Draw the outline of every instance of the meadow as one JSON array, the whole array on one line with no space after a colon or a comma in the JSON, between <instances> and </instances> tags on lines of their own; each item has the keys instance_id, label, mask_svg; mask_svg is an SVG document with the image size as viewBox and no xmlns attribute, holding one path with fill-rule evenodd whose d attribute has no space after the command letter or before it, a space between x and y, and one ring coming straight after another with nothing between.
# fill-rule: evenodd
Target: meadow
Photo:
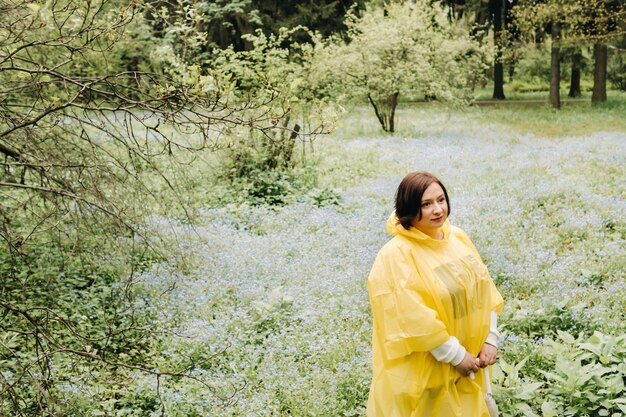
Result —
<instances>
[{"instance_id":1,"label":"meadow","mask_svg":"<svg viewBox=\"0 0 626 417\"><path fill-rule=\"evenodd\" d=\"M174 1L93 0L85 1L3 1L0 16L0 155L0 417L140 417L364 417L371 375L371 316L366 283L375 255L390 237L384 232L398 182L408 171L430 170L445 182L452 200L451 222L466 230L476 244L507 303L500 320L499 362L494 368L494 394L503 416L626 416L626 290L625 277L626 48L617 17L625 15L624 2L570 1L567 15L554 17L549 2L503 2L501 20L487 2L399 2L324 0L311 7L294 7L290 2L178 0ZM556 84L557 48L560 52L561 111L547 105L549 87ZM566 100L567 83L575 88L579 68L581 97ZM553 22L562 27L562 37L544 31ZM500 90L506 90L507 101L491 100Z\"/></svg>"},{"instance_id":2,"label":"meadow","mask_svg":"<svg viewBox=\"0 0 626 417\"><path fill-rule=\"evenodd\" d=\"M337 198L325 200L302 198L280 207L241 205L199 209L193 222L162 216L150 217L147 226L164 232L172 253L184 254L184 265L171 260L153 266L137 281L144 294L137 302L150 311L163 331L153 347L160 376L142 372L127 373L128 383L120 388L119 399L90 404L92 415L157 416L363 416L369 387L371 328L366 279L377 251L388 239L384 225L393 208L393 191L408 171L427 170L439 176L449 189L452 211L450 221L464 229L474 241L507 303L499 322L502 334L498 363L494 370L494 391L503 416L620 416L626 414L626 296L624 242L626 235L626 129L623 125L625 109L620 105L591 108L565 107L561 113L550 109L478 108L451 111L429 106L404 106L399 109L399 129L395 135L381 134L369 108L350 109L332 135L317 138L313 153L320 186ZM189 377L167 376L168 369L188 369Z\"/></svg>"}]
</instances>

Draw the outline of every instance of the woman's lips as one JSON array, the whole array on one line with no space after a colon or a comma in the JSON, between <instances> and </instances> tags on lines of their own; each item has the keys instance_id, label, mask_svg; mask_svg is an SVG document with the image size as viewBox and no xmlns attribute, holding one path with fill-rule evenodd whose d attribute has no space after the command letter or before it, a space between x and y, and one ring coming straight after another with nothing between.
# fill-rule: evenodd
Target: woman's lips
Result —
<instances>
[{"instance_id":1,"label":"woman's lips","mask_svg":"<svg viewBox=\"0 0 626 417\"><path fill-rule=\"evenodd\" d=\"M443 216L439 216L441 217L433 218L432 221L437 222L441 221L443 218Z\"/></svg>"}]
</instances>

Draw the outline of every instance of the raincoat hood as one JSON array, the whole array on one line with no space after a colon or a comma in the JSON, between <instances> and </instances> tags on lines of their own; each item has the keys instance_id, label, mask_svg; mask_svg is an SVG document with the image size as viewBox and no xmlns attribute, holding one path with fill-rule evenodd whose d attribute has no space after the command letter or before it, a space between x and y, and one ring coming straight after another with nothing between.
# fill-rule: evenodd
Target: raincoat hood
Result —
<instances>
[{"instance_id":1,"label":"raincoat hood","mask_svg":"<svg viewBox=\"0 0 626 417\"><path fill-rule=\"evenodd\" d=\"M389 216L386 225L386 229L387 233L393 236L403 236L407 238L423 242L423 243L430 242L437 244L441 244L445 243L449 240L451 227L448 219L447 218L441 227L444 235L443 240L434 239L416 228L412 227L407 231L400 223L395 211Z\"/></svg>"}]
</instances>

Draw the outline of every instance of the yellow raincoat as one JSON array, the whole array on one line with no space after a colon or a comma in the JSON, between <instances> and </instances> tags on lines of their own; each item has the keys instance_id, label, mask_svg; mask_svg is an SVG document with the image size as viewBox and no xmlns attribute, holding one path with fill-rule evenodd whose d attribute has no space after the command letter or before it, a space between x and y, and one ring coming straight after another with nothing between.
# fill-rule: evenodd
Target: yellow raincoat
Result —
<instances>
[{"instance_id":1,"label":"yellow raincoat","mask_svg":"<svg viewBox=\"0 0 626 417\"><path fill-rule=\"evenodd\" d=\"M387 224L387 231L394 236L379 252L368 279L368 287L373 317L373 336L372 340L373 374L367 409L367 417L489 417L483 394L486 390L482 372L477 373L474 380L462 375L450 364L437 361L429 351L447 341L450 336L455 336L471 355L477 357L489 333L491 311L502 312L503 301L477 251L467 235L461 229L451 226L447 220L442 227L445 239L438 241L412 227L408 231L398 224L396 216L392 214Z\"/></svg>"}]
</instances>

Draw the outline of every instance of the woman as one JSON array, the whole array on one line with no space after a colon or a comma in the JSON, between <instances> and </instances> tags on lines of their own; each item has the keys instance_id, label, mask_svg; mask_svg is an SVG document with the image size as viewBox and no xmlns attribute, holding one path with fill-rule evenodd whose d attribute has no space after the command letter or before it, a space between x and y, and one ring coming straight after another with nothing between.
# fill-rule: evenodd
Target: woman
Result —
<instances>
[{"instance_id":1,"label":"woman","mask_svg":"<svg viewBox=\"0 0 626 417\"><path fill-rule=\"evenodd\" d=\"M467 235L460 229L449 224L450 205L446 189L436 177L423 171L407 174L400 184L396 193L395 212L388 221L387 230L393 237L379 252L368 279L368 288L373 316L373 376L367 411L367 417L489 417L484 399L485 389L484 373L477 370L495 363L498 337L497 314L502 311L503 301L477 251Z\"/></svg>"}]
</instances>

